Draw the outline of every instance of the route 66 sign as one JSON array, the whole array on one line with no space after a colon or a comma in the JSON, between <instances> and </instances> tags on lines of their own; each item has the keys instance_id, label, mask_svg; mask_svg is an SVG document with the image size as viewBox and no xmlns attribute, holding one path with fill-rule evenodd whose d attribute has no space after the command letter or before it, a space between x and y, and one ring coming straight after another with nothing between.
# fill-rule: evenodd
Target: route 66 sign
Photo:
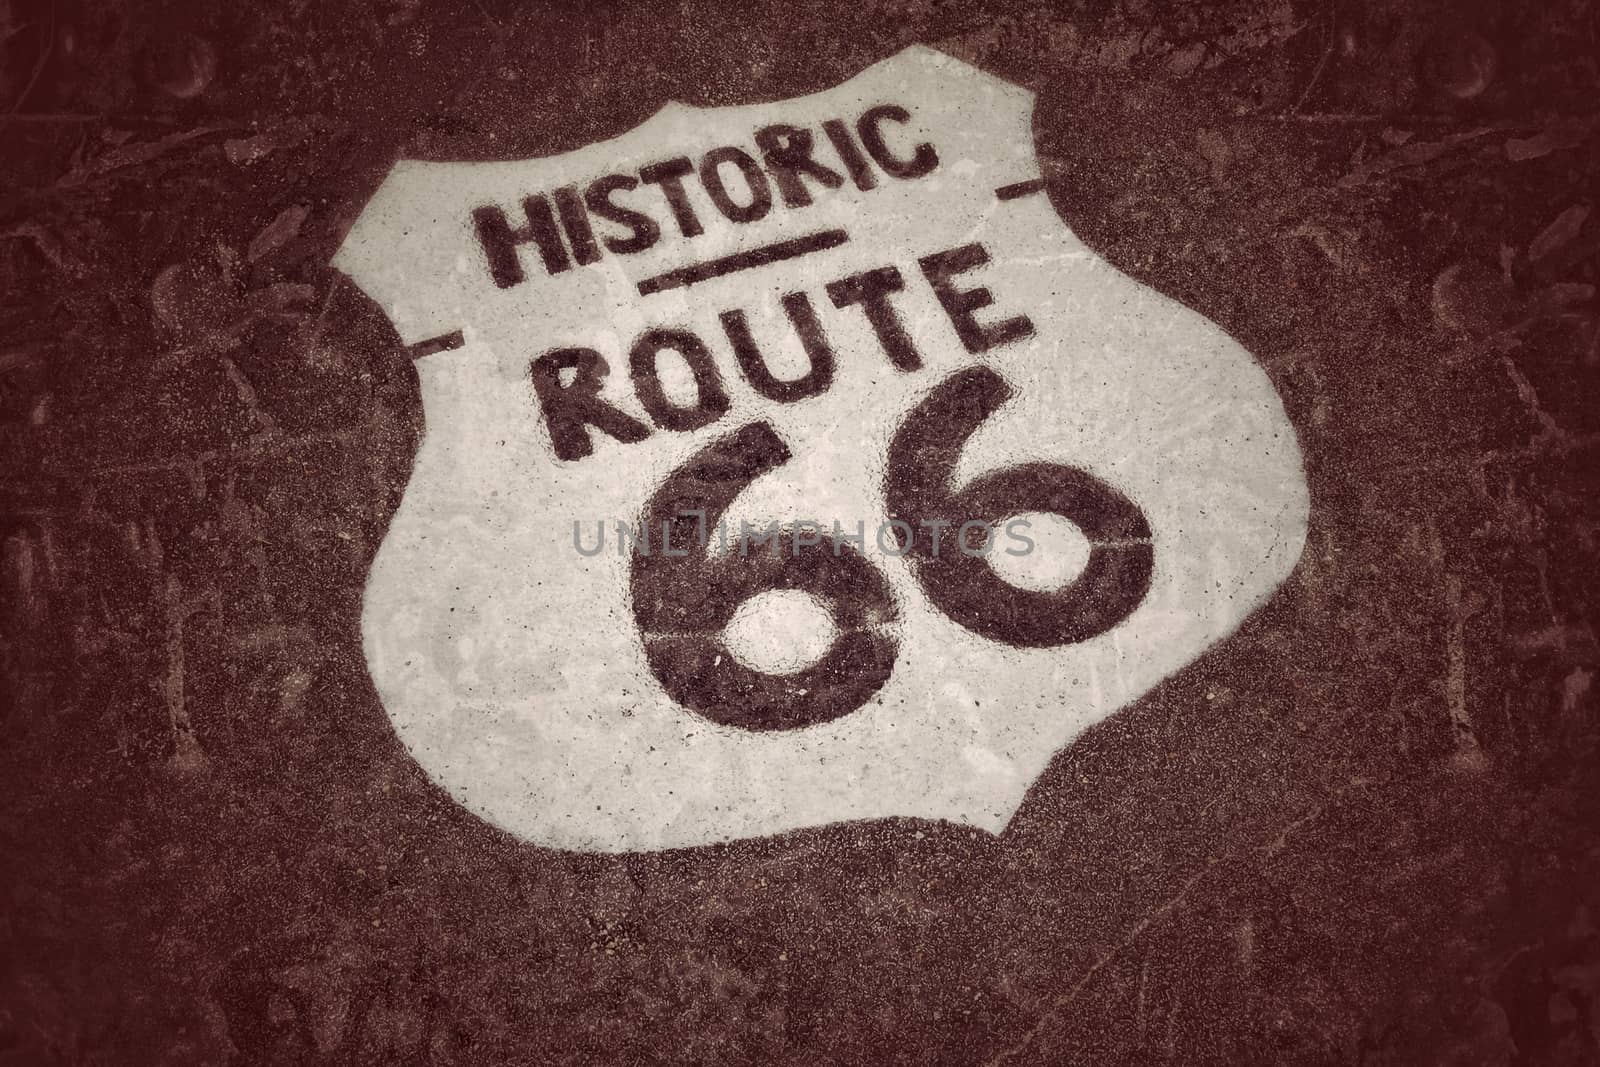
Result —
<instances>
[{"instance_id":1,"label":"route 66 sign","mask_svg":"<svg viewBox=\"0 0 1600 1067\"><path fill-rule=\"evenodd\" d=\"M1056 751L1230 634L1288 575L1303 548L1309 502L1294 433L1265 373L1238 344L1204 318L1121 275L1072 236L1046 199L1031 142L1031 94L928 48L912 47L828 91L777 103L707 110L671 103L630 133L565 155L509 164L398 163L358 220L334 262L384 307L416 356L427 429L405 495L368 576L362 625L370 673L401 740L434 780L484 819L539 845L604 853L682 847L844 821L898 816L944 819L1000 833Z\"/></svg>"}]
</instances>

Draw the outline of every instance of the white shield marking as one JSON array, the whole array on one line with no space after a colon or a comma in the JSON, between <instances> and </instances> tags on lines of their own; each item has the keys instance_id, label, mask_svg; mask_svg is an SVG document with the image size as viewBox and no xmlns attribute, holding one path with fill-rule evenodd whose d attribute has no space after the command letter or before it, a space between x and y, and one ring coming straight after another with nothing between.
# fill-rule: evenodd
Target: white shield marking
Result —
<instances>
[{"instance_id":1,"label":"white shield marking","mask_svg":"<svg viewBox=\"0 0 1600 1067\"><path fill-rule=\"evenodd\" d=\"M622 137L560 156L514 163L397 163L334 261L386 309L408 345L461 330L465 343L417 361L427 426L409 485L368 577L362 624L371 676L400 737L431 778L472 811L517 836L545 846L606 853L691 846L849 820L912 815L1001 832L1056 751L1233 632L1287 577L1303 549L1309 505L1296 436L1266 375L1239 344L1201 316L1118 273L1066 229L1042 193L1001 200L995 190L1039 177L1031 139L1032 94L927 48L910 48L828 91L777 103L709 110L671 104ZM759 420L771 425L793 456L733 499L727 523L866 522L869 560L894 592L898 652L888 680L854 712L800 729L759 731L719 724L674 700L647 664L630 594L630 560L616 551L612 521L633 521L664 479L711 442ZM1148 520L1155 557L1148 592L1120 624L1079 643L1021 648L975 634L934 605L906 560L880 554L871 539L886 513L884 457L902 420L938 384L974 364L997 370L1014 393L964 444L951 488L1024 461L1064 464L1089 472L1136 503ZM548 275L532 243L518 248L525 281L498 289L473 226L472 209L497 204L518 225L525 197L733 144L760 159L752 131L780 122L814 131L817 161L845 173L820 126L892 102L911 116L882 126L900 156L926 141L938 151L932 172L901 180L873 166L874 188L807 186L815 203L789 208L778 195L765 219L737 225L717 210L694 175L684 185L705 233L682 237L659 187L643 186L617 198L652 216L662 233L652 248ZM590 426L591 456L559 461L529 378L530 360L563 345L596 349L611 367L600 396L641 423L651 423L628 380L629 348L642 332L657 325L692 330L713 353L731 408L711 425L625 444ZM778 377L795 376L807 363L778 299L806 291L838 358L834 382L823 394L788 404L762 398L740 372L717 314L741 308ZM1034 336L971 355L919 269L918 258L978 241L992 260L958 280L994 294L979 322L1025 314ZM826 283L889 264L905 277L893 303L924 364L911 372L894 368L858 306L834 307ZM816 650L780 640L786 615L815 620L817 605L794 593L767 598L730 625L729 648L756 669L787 670ZM849 240L796 257L641 296L639 282L687 265L835 228ZM1050 566L1009 559L995 566L1019 585L1049 581ZM597 519L608 523L605 552L588 558L574 550L573 521L592 547ZM670 398L693 397L666 369L662 376ZM593 218L597 234L625 232Z\"/></svg>"}]
</instances>

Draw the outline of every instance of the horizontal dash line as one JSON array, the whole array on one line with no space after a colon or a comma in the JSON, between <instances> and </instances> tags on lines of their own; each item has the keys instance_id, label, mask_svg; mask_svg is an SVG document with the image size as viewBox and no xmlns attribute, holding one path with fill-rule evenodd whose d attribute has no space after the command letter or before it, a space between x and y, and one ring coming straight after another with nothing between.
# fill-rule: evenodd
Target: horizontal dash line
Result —
<instances>
[{"instance_id":1,"label":"horizontal dash line","mask_svg":"<svg viewBox=\"0 0 1600 1067\"><path fill-rule=\"evenodd\" d=\"M406 350L411 359L417 359L440 352L458 349L464 345L463 331L459 329L450 333L421 341L408 346Z\"/></svg>"},{"instance_id":2,"label":"horizontal dash line","mask_svg":"<svg viewBox=\"0 0 1600 1067\"><path fill-rule=\"evenodd\" d=\"M841 245L848 241L848 235L844 229L830 229L672 270L639 282L637 288L641 295L692 285L712 278L801 256Z\"/></svg>"},{"instance_id":3,"label":"horizontal dash line","mask_svg":"<svg viewBox=\"0 0 1600 1067\"><path fill-rule=\"evenodd\" d=\"M1000 201L1008 201L1043 191L1046 187L1045 179L1040 178L1010 184L999 187L994 191Z\"/></svg>"}]
</instances>

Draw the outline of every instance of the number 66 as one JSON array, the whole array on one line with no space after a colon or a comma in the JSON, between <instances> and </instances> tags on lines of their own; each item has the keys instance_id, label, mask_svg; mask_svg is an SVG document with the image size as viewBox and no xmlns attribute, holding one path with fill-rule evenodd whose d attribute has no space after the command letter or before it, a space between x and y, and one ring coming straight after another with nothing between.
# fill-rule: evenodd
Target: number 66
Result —
<instances>
[{"instance_id":1,"label":"number 66","mask_svg":"<svg viewBox=\"0 0 1600 1067\"><path fill-rule=\"evenodd\" d=\"M646 504L640 522L686 548L685 554L635 554L629 575L632 606L652 672L675 701L719 723L755 730L791 729L833 720L864 705L889 679L899 647L891 630L899 615L885 579L855 548L827 537L821 544L799 540L792 525L771 540L741 546L741 552L713 558L705 538L690 534L716 524L739 493L758 477L788 462L791 453L769 424L757 421L706 446L668 476ZM1151 533L1142 511L1123 494L1081 469L1060 464L1026 463L983 474L958 493L950 492L950 479L966 441L1013 393L1004 379L986 367L970 367L947 378L904 419L889 447L884 496L904 557L931 602L955 622L986 638L1020 647L1056 646L1084 641L1116 626L1136 608L1149 589L1153 567ZM958 543L938 547L938 530L976 522L990 528L1027 511L1053 513L1075 524L1092 545L1087 565L1077 579L1059 590L1044 592L1013 587ZM801 590L829 604L840 635L819 661L795 674L769 674L737 662L720 634L740 604L758 593L781 589Z\"/></svg>"}]
</instances>

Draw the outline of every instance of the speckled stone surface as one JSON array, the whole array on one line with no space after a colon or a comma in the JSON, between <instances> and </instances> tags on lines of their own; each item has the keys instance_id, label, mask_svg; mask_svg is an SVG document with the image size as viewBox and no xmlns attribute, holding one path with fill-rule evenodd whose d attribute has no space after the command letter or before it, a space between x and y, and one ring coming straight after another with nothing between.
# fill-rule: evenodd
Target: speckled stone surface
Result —
<instances>
[{"instance_id":1,"label":"speckled stone surface","mask_svg":"<svg viewBox=\"0 0 1600 1067\"><path fill-rule=\"evenodd\" d=\"M1588 1064L1600 1059L1600 728L1596 715L1600 381L1596 297L1600 136L1595 13L1587 3L910 4L580 5L336 3L217 7L0 2L0 661L0 1063L990 1063ZM1037 92L1035 134L1052 204L1080 238L1123 270L1224 326L1264 365L1300 436L1313 509L1299 568L1242 630L1055 757L1003 835L894 819L668 853L590 857L538 849L491 829L430 784L397 740L365 670L358 615L368 567L409 475L422 424L417 377L385 315L327 263L395 158L514 159L572 149L629 130L671 97L703 106L781 99L829 86L919 40Z\"/></svg>"}]
</instances>

